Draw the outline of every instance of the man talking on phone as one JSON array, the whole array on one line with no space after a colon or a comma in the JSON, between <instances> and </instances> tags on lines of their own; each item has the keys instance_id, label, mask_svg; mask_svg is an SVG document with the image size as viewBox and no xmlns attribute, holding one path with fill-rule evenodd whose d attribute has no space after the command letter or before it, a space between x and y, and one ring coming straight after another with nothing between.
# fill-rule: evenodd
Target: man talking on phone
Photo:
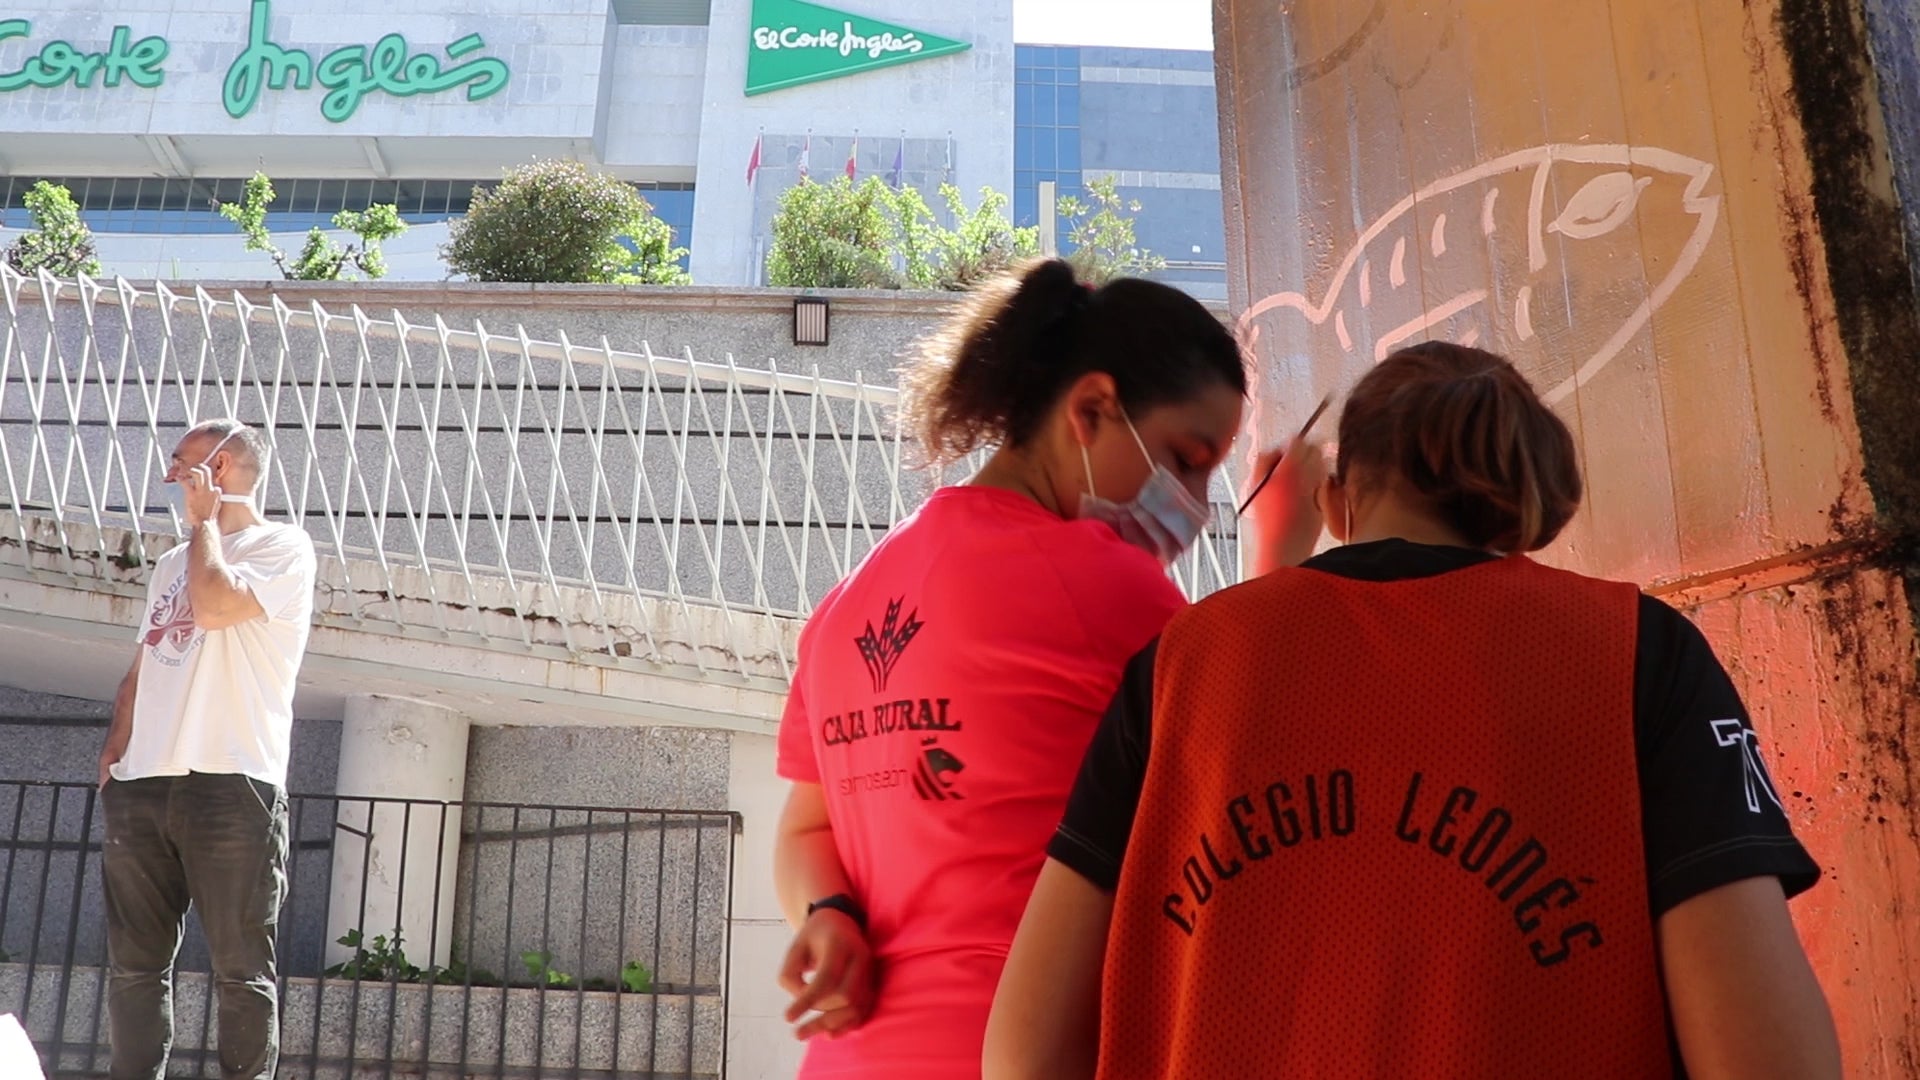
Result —
<instances>
[{"instance_id":1,"label":"man talking on phone","mask_svg":"<svg viewBox=\"0 0 1920 1080\"><path fill-rule=\"evenodd\" d=\"M229 1080L268 1080L275 1072L279 1044L274 929L286 887L288 844L286 785L294 688L308 639L316 569L313 542L299 527L264 520L253 498L267 459L268 443L258 431L235 420L210 420L190 428L175 448L165 480L177 486L188 540L161 556L154 566L133 664L120 685L99 772L106 829L104 864L111 969L108 998L112 1080L160 1080L172 1045L172 972L187 909L197 907L215 969L221 1073Z\"/></svg>"}]
</instances>

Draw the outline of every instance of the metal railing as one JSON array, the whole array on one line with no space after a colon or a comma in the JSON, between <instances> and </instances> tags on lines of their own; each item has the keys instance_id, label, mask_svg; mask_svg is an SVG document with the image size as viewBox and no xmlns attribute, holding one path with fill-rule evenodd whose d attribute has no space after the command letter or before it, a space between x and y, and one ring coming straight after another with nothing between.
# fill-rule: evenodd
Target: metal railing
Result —
<instances>
[{"instance_id":1,"label":"metal railing","mask_svg":"<svg viewBox=\"0 0 1920 1080\"><path fill-rule=\"evenodd\" d=\"M737 814L717 811L633 810L295 795L290 801L289 891L277 928L281 1022L281 1077L291 1080L369 1080L374 1077L559 1077L630 1080L719 1077L726 1039L725 979ZM97 793L90 785L0 782L0 1012L20 1015L51 1076L107 1074L105 902L100 857L104 826ZM207 949L195 916L175 967L172 1076L219 1077L217 1002Z\"/></svg>"},{"instance_id":2,"label":"metal railing","mask_svg":"<svg viewBox=\"0 0 1920 1080\"><path fill-rule=\"evenodd\" d=\"M712 665L750 675L747 655L771 636L750 623L799 619L943 478L917 469L891 413L893 387L699 359L590 343L532 340L522 328L506 334L348 308L345 313L167 287L23 277L0 265L0 510L53 520L63 547L73 525L133 532L126 558L152 559L145 535L181 531L162 478L177 437L196 420L230 415L260 426L274 449L257 498L269 518L299 522L347 573L347 619L448 634L448 607L498 608L502 579L517 612L532 611L540 597L569 593L580 620L561 624L568 652L666 662L658 623L621 614L637 598L661 606L687 627L723 625L733 640L710 643L732 658ZM1238 579L1237 539L1230 514L1175 570L1183 588L1196 597ZM404 594L427 604L386 602Z\"/></svg>"}]
</instances>

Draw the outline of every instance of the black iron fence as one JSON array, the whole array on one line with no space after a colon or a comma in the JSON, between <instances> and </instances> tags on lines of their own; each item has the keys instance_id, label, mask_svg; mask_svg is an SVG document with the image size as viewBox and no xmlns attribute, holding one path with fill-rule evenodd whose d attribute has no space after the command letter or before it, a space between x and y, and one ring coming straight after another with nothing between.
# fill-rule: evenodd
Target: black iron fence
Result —
<instances>
[{"instance_id":1,"label":"black iron fence","mask_svg":"<svg viewBox=\"0 0 1920 1080\"><path fill-rule=\"evenodd\" d=\"M726 1033L725 980L737 815L718 811L642 810L295 795L290 801L289 893L277 929L282 1020L280 1076L289 1080L368 1080L375 1077L561 1077L628 1080L722 1077ZM105 907L100 862L104 826L97 793L90 785L0 782L0 1013L18 1013L52 1076L105 1076L107 1067ZM191 917L174 977L174 1043L169 1076L218 1077L218 1007L205 939Z\"/></svg>"}]
</instances>

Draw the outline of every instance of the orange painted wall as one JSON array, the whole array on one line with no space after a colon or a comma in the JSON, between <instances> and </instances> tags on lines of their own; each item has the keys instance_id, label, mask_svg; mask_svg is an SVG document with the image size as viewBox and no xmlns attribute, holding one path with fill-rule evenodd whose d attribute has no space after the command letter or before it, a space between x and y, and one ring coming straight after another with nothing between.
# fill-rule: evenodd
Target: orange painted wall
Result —
<instances>
[{"instance_id":1,"label":"orange painted wall","mask_svg":"<svg viewBox=\"0 0 1920 1080\"><path fill-rule=\"evenodd\" d=\"M1866 480L1849 369L1814 207L1812 172L1773 0L1626 0L1554 4L1490 0L1216 0L1216 41L1233 302L1259 358L1257 425L1264 443L1284 438L1324 391L1344 388L1394 345L1431 336L1474 342L1514 357L1576 431L1590 489L1582 515L1546 558L1574 569L1637 581L1682 607L1706 629L1746 695L1791 814L1828 876L1794 911L1840 1021L1851 1076L1920 1077L1920 773L1914 613Z\"/></svg>"}]
</instances>

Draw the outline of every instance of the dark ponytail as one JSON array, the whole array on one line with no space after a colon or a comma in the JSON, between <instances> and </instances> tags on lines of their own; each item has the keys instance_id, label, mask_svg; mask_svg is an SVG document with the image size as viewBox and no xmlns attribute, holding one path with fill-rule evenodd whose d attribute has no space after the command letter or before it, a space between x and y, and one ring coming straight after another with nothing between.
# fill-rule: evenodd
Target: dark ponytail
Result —
<instances>
[{"instance_id":1,"label":"dark ponytail","mask_svg":"<svg viewBox=\"0 0 1920 1080\"><path fill-rule=\"evenodd\" d=\"M1415 345L1395 352L1359 381L1344 409L1339 429L1339 474L1344 481L1354 467L1375 482L1397 475L1444 522L1473 546L1504 552L1529 552L1549 545L1571 519L1583 494L1576 449L1565 423L1541 401L1527 380L1504 358L1482 350L1438 341Z\"/></svg>"},{"instance_id":2,"label":"dark ponytail","mask_svg":"<svg viewBox=\"0 0 1920 1080\"><path fill-rule=\"evenodd\" d=\"M1058 259L1034 263L1019 274L984 286L969 297L962 311L926 342L918 358L902 372L903 422L936 464L956 460L984 446L1023 446L1037 434L1051 409L1073 382L1090 371L1112 375L1123 407L1132 413L1160 404L1189 399L1216 380L1244 395L1246 377L1239 349L1227 329L1196 300L1166 285L1124 277L1096 290L1079 283L1070 264Z\"/></svg>"}]
</instances>

